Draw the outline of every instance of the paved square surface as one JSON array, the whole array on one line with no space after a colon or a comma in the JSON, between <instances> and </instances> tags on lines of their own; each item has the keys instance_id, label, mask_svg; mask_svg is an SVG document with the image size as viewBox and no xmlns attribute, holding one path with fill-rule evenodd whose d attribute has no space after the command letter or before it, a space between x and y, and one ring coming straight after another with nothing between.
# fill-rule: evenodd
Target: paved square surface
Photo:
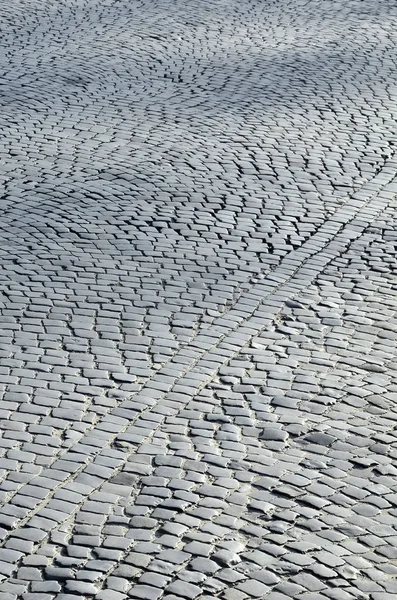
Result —
<instances>
[{"instance_id":1,"label":"paved square surface","mask_svg":"<svg viewBox=\"0 0 397 600\"><path fill-rule=\"evenodd\" d=\"M394 600L397 596L397 189L396 126L397 4L392 0L5 0L0 5L1 46L0 57L0 267L0 600Z\"/></svg>"}]
</instances>

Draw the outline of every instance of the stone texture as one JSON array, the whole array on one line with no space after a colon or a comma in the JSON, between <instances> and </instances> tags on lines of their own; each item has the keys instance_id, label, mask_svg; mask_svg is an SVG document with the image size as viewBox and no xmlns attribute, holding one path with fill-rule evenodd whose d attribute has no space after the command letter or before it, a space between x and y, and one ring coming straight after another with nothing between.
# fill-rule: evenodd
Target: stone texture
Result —
<instances>
[{"instance_id":1,"label":"stone texture","mask_svg":"<svg viewBox=\"0 0 397 600\"><path fill-rule=\"evenodd\" d=\"M397 14L392 0L237 2L93 0L6 2L0 8L4 23L0 119L4 142L1 149L0 290L0 600L73 600L87 596L100 600L288 599L382 600L396 596L396 342L397 338L396 257L395 104L390 100L395 79Z\"/></svg>"}]
</instances>

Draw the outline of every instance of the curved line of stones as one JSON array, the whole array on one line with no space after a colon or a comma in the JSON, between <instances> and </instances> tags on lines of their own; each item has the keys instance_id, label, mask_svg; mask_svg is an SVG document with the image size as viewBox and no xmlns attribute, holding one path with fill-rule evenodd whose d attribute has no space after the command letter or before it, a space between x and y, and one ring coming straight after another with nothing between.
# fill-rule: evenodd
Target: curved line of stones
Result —
<instances>
[{"instance_id":1,"label":"curved line of stones","mask_svg":"<svg viewBox=\"0 0 397 600\"><path fill-rule=\"evenodd\" d=\"M266 280L257 284L236 303L229 314L229 320L222 317L216 319L212 327L204 334L200 334L192 344L196 349L190 351L183 347L170 361L176 363L176 358L186 356L188 363L182 373L179 366L174 370L164 367L134 396L135 401L125 400L108 414L87 434L73 446L66 449L61 460L57 459L41 476L50 475L51 470L61 466L58 472L65 469L65 476L53 490L49 498L38 502L28 515L20 520L3 540L2 547L15 528L29 526L35 515L51 502L53 495L88 471L88 477L91 465L95 466L112 443L121 434L143 413L152 411L161 399L166 400L168 392L180 393L179 401L181 406L215 377L218 369L248 344L252 337L265 329L286 301L312 281L333 258L343 253L352 241L361 235L366 226L385 209L395 194L386 187L394 178L397 168L397 159L391 159L383 170L358 193L353 195L348 205L337 211L310 239L295 252L289 254L281 262L277 270L269 275ZM116 453L113 475L121 469L126 460L124 453ZM92 491L102 485L94 475L92 481ZM147 401L137 415L137 400ZM59 524L72 516L60 513ZM79 448L89 450L89 455L78 452ZM92 436L97 431L101 432L100 438ZM71 462L64 460L69 455ZM68 475L73 464L75 468Z\"/></svg>"}]
</instances>

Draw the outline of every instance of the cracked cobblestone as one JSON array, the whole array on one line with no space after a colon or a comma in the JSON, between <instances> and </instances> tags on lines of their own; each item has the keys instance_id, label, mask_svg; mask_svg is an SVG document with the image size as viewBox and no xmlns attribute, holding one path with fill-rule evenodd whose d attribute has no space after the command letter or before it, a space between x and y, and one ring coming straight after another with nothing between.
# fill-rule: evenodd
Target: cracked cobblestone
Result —
<instances>
[{"instance_id":1,"label":"cracked cobblestone","mask_svg":"<svg viewBox=\"0 0 397 600\"><path fill-rule=\"evenodd\" d=\"M397 388L396 209L397 185L395 79L397 10L391 0L308 0L172 2L165 0L23 0L12 2L2 3L1 104L0 299L0 600L289 600L388 600L396 595L397 486L396 413Z\"/></svg>"}]
</instances>

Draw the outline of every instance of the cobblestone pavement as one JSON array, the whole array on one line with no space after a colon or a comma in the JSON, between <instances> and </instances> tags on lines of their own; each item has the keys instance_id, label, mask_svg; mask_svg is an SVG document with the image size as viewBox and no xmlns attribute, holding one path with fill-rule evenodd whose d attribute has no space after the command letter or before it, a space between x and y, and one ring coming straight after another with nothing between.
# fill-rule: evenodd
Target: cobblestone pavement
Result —
<instances>
[{"instance_id":1,"label":"cobblestone pavement","mask_svg":"<svg viewBox=\"0 0 397 600\"><path fill-rule=\"evenodd\" d=\"M391 0L4 0L0 8L2 36L1 67L0 371L0 600L328 600L389 600L397 598L397 201L396 113L397 5Z\"/></svg>"}]
</instances>

